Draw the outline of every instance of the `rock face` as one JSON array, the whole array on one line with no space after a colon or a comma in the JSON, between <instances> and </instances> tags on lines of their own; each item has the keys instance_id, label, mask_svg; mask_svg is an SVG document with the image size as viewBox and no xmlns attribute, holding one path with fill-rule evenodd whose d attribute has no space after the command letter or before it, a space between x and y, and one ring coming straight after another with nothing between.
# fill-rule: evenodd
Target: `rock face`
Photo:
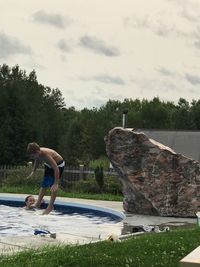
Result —
<instances>
[{"instance_id":1,"label":"rock face","mask_svg":"<svg viewBox=\"0 0 200 267\"><path fill-rule=\"evenodd\" d=\"M123 186L124 198L123 205L125 211L132 213L165 216L188 217L196 217L196 212L200 210L200 163L177 153L168 147L149 138L143 133L135 131L131 129L115 128L110 131L105 139L106 143L106 148L107 154L113 166L118 173Z\"/></svg>"}]
</instances>

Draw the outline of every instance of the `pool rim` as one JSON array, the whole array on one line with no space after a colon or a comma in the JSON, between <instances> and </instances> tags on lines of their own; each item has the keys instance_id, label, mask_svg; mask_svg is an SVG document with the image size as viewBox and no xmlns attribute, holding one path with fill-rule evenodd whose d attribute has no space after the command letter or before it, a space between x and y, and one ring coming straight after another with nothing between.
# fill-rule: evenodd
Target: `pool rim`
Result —
<instances>
[{"instance_id":1,"label":"pool rim","mask_svg":"<svg viewBox=\"0 0 200 267\"><path fill-rule=\"evenodd\" d=\"M77 202L70 202L64 199L62 200L56 200L54 204L57 207L64 207L72 208L72 207L84 210L87 210L92 212L95 213L95 211L99 213L102 213L102 217L105 216L114 217L119 220L120 218L120 221L124 220L126 217L124 213L120 211L110 208L100 206L92 204L89 204ZM19 196L14 195L14 196L7 195L4 193L3 197L0 192L0 205L2 201L6 202L17 202L23 205L24 203L25 205L24 199L25 201L24 194L22 195L24 196L17 195ZM45 203L50 203L48 202L50 201L45 199ZM6 205L11 206L13 205L8 205L8 204Z\"/></svg>"}]
</instances>

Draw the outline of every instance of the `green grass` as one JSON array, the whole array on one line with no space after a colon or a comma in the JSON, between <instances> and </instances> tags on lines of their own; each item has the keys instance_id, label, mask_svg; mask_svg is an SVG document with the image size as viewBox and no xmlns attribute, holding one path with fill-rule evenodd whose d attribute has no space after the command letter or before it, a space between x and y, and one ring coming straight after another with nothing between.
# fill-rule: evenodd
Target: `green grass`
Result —
<instances>
[{"instance_id":1,"label":"green grass","mask_svg":"<svg viewBox=\"0 0 200 267\"><path fill-rule=\"evenodd\" d=\"M106 266L121 267L151 267L156 266L175 267L179 266L179 261L195 248L200 245L200 228L194 227L196 228L176 230L170 232L149 234L139 236L120 242L113 242L107 241L84 245L52 247L47 247L40 250L34 250L26 251L10 256L1 256L0 263L0 267L54 267L52 266L61 267L67 266L74 267L102 267Z\"/></svg>"},{"instance_id":2,"label":"green grass","mask_svg":"<svg viewBox=\"0 0 200 267\"><path fill-rule=\"evenodd\" d=\"M38 194L39 190L39 188L37 187L32 187L28 186L24 185L26 186L4 186L0 187L0 193L8 193L25 194Z\"/></svg>"},{"instance_id":3,"label":"green grass","mask_svg":"<svg viewBox=\"0 0 200 267\"><path fill-rule=\"evenodd\" d=\"M88 193L74 192L66 192L61 189L60 188L57 195L61 197L76 198L90 199L97 200L118 201L122 201L123 199L123 197L119 195L115 195L107 193L92 194ZM39 191L39 187L34 187L26 185L22 185L24 186L6 186L0 187L0 193L7 193L26 194L32 194L37 195ZM50 191L49 192L48 190L47 195L50 195Z\"/></svg>"}]
</instances>

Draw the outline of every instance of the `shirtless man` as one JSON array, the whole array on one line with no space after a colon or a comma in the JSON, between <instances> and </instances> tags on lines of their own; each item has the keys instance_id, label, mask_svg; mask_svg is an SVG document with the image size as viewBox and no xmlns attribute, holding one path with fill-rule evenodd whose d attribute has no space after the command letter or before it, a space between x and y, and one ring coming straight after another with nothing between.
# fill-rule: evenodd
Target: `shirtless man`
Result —
<instances>
[{"instance_id":1,"label":"shirtless man","mask_svg":"<svg viewBox=\"0 0 200 267\"><path fill-rule=\"evenodd\" d=\"M61 176L64 169L65 164L63 159L61 155L60 155L54 150L49 148L41 147L36 143L29 143L27 147L27 151L31 159L34 159L34 163L32 173L27 177L31 177L35 172L41 162L44 162L44 165L45 169L43 182L42 182L39 194L37 201L35 205L36 207L40 207L40 205L42 201L48 187L52 188L51 189L51 196L50 201L47 207L43 213L44 214L49 214L53 209L53 205L56 198L59 185L59 180Z\"/></svg>"}]
</instances>

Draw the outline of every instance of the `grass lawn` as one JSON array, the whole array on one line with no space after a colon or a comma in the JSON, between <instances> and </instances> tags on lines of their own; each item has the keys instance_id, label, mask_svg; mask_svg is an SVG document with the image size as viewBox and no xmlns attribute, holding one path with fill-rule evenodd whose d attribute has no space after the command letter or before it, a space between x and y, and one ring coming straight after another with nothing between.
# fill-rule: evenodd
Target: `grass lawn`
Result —
<instances>
[{"instance_id":1,"label":"grass lawn","mask_svg":"<svg viewBox=\"0 0 200 267\"><path fill-rule=\"evenodd\" d=\"M116 195L105 193L93 194L78 192L66 192L61 189L60 188L57 195L61 197L76 198L90 199L97 200L118 201L122 201L123 199L124 198L120 195ZM0 193L7 193L26 194L32 194L37 195L39 192L39 187L25 186L2 186L4 187L0 187ZM48 190L47 195L50 195L50 191L49 192Z\"/></svg>"},{"instance_id":2,"label":"grass lawn","mask_svg":"<svg viewBox=\"0 0 200 267\"><path fill-rule=\"evenodd\" d=\"M11 256L1 256L0 261L0 266L3 267L50 267L62 267L66 266L75 267L102 267L106 266L123 267L130 267L134 266L140 267L144 266L147 267L156 266L175 267L179 266L179 261L196 247L200 245L200 227L194 227L196 228L176 230L170 232L160 233L146 234L119 242L114 242L106 241L85 245L52 247L48 247L38 250L25 251Z\"/></svg>"}]
</instances>

